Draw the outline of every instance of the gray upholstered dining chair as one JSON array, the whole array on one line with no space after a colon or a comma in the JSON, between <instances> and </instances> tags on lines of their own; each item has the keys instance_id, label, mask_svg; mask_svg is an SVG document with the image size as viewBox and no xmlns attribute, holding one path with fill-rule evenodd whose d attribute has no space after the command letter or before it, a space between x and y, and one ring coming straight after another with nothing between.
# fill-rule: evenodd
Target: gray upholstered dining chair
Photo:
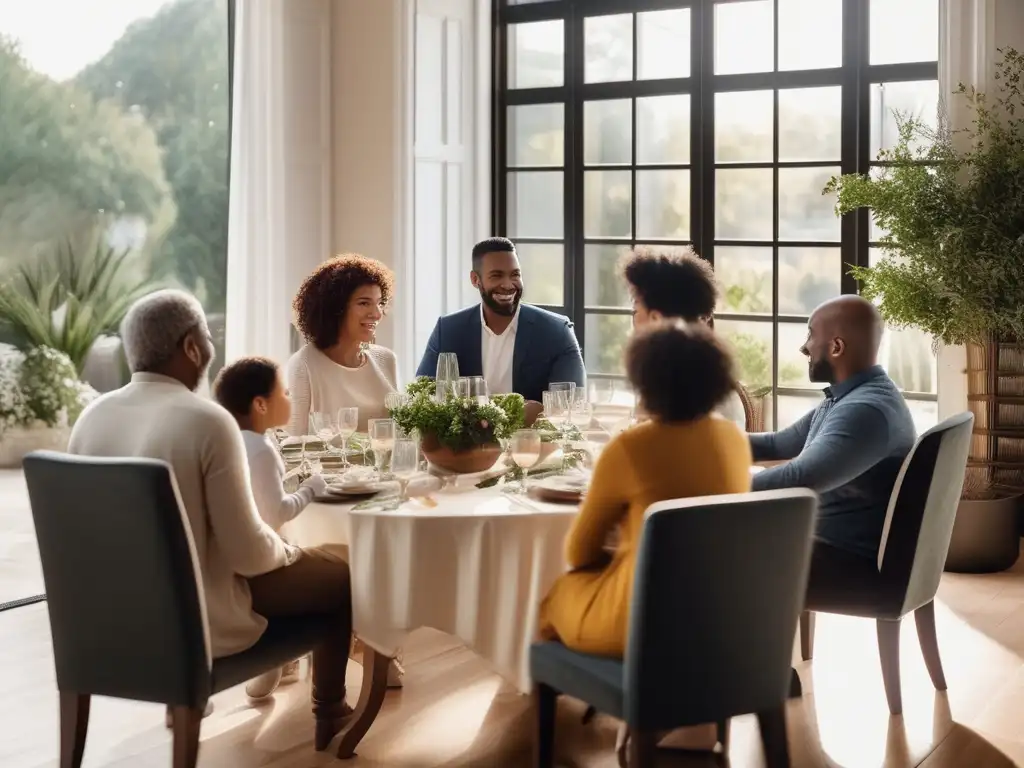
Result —
<instances>
[{"instance_id":1,"label":"gray upholstered dining chair","mask_svg":"<svg viewBox=\"0 0 1024 768\"><path fill-rule=\"evenodd\" d=\"M537 766L553 766L556 699L561 694L572 696L624 721L629 729L629 764L634 768L652 766L659 733L684 726L712 722L719 723L719 740L727 747L728 721L734 715L757 713L768 768L789 766L784 709L790 687L793 639L804 597L817 504L816 494L802 489L665 501L648 509L637 556L626 659L616 660L574 652L558 642L538 643L531 647L530 662L538 705Z\"/></svg>"},{"instance_id":2,"label":"gray upholstered dining chair","mask_svg":"<svg viewBox=\"0 0 1024 768\"><path fill-rule=\"evenodd\" d=\"M849 573L830 574L830 583L814 583L809 587L806 608L800 620L801 653L805 662L813 657L814 612L822 612L875 618L883 682L890 711L894 716L902 712L899 648L900 627L903 617L913 612L921 648L933 686L939 691L947 688L939 654L933 602L945 563L964 480L974 416L966 412L951 417L921 435L903 463L892 492L876 563L866 560L862 567L850 566Z\"/></svg>"},{"instance_id":3,"label":"gray upholstered dining chair","mask_svg":"<svg viewBox=\"0 0 1024 768\"><path fill-rule=\"evenodd\" d=\"M45 581L60 703L60 768L78 768L83 758L92 694L167 704L173 723L173 768L194 768L198 754L200 721L209 696L310 652L324 627L318 618L273 622L257 644L243 653L213 661L210 654L209 633L194 547L169 465L156 460L88 458L50 452L37 452L25 457L24 467Z\"/></svg>"}]
</instances>

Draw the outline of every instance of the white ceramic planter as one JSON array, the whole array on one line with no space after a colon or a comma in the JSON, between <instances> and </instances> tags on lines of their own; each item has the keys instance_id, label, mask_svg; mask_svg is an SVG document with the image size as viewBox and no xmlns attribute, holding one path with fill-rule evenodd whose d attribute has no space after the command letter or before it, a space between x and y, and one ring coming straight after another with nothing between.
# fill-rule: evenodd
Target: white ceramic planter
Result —
<instances>
[{"instance_id":1,"label":"white ceramic planter","mask_svg":"<svg viewBox=\"0 0 1024 768\"><path fill-rule=\"evenodd\" d=\"M48 450L63 451L67 449L71 429L67 427L16 427L4 431L0 437L0 468L16 468L21 466L23 458L29 453L36 450Z\"/></svg>"}]
</instances>

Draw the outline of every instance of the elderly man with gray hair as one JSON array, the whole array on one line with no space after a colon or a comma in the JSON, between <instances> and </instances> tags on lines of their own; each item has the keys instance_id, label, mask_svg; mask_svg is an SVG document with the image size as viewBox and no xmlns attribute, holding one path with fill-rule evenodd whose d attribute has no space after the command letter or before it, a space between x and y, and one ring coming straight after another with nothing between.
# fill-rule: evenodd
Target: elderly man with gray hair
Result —
<instances>
[{"instance_id":1,"label":"elderly man with gray hair","mask_svg":"<svg viewBox=\"0 0 1024 768\"><path fill-rule=\"evenodd\" d=\"M138 300L127 313L122 328L122 338L132 377L129 384L94 401L79 418L71 435L69 452L82 455L116 457L145 457L167 461L173 469L195 545L203 581L214 658L239 653L255 644L267 627L267 618L313 614L337 617L313 653L313 710L316 720L316 749L324 750L352 711L345 705L345 676L351 639L351 601L348 565L342 558L324 550L296 548L285 543L259 516L252 494L242 436L232 416L218 404L195 393L215 354L203 309L193 295L177 290L162 290Z\"/></svg>"}]
</instances>

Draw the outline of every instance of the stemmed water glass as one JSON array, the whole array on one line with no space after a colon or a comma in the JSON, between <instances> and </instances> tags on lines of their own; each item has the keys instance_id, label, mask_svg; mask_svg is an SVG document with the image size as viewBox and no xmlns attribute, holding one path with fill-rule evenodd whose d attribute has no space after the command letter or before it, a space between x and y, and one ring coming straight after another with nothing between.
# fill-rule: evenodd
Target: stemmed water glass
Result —
<instances>
[{"instance_id":1,"label":"stemmed water glass","mask_svg":"<svg viewBox=\"0 0 1024 768\"><path fill-rule=\"evenodd\" d=\"M417 473L419 468L419 446L416 440L406 437L394 438L391 459L391 473L397 480L399 484L399 503L403 502L408 500L408 484Z\"/></svg>"},{"instance_id":2,"label":"stemmed water glass","mask_svg":"<svg viewBox=\"0 0 1024 768\"><path fill-rule=\"evenodd\" d=\"M566 432L571 415L570 398L574 393L574 389L549 390L542 393L542 401L544 417L556 430L559 434L559 443L563 453L563 469L566 461L565 453L567 445Z\"/></svg>"},{"instance_id":3,"label":"stemmed water glass","mask_svg":"<svg viewBox=\"0 0 1024 768\"><path fill-rule=\"evenodd\" d=\"M509 451L513 462L523 471L520 489L520 493L527 493L527 477L529 469L536 465L540 459L541 449L541 433L534 429L523 429L515 431L509 442Z\"/></svg>"},{"instance_id":4,"label":"stemmed water glass","mask_svg":"<svg viewBox=\"0 0 1024 768\"><path fill-rule=\"evenodd\" d=\"M566 425L572 424L572 410L571 406L576 396L577 386L574 382L551 382L548 387L548 391L555 392L565 392L566 414Z\"/></svg>"},{"instance_id":5,"label":"stemmed water glass","mask_svg":"<svg viewBox=\"0 0 1024 768\"><path fill-rule=\"evenodd\" d=\"M312 412L309 419L310 427L310 432L322 441L325 454L330 454L332 447L332 441L338 435L339 429L338 421L336 415L326 412Z\"/></svg>"},{"instance_id":6,"label":"stemmed water glass","mask_svg":"<svg viewBox=\"0 0 1024 768\"><path fill-rule=\"evenodd\" d=\"M358 407L344 407L338 410L337 423L338 432L342 439L342 458L343 468L347 469L351 467L348 457L348 444L349 440L354 434L358 426Z\"/></svg>"},{"instance_id":7,"label":"stemmed water glass","mask_svg":"<svg viewBox=\"0 0 1024 768\"><path fill-rule=\"evenodd\" d=\"M395 422L391 419L375 419L368 422L368 427L370 447L373 452L375 468L379 479L383 476L383 470L386 462L392 452L395 439Z\"/></svg>"}]
</instances>

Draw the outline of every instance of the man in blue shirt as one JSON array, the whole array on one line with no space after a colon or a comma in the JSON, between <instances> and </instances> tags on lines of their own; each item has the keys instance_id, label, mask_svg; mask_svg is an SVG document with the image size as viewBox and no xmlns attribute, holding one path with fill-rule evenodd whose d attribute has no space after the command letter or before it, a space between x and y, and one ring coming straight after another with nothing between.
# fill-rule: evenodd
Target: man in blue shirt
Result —
<instances>
[{"instance_id":1,"label":"man in blue shirt","mask_svg":"<svg viewBox=\"0 0 1024 768\"><path fill-rule=\"evenodd\" d=\"M845 296L823 303L809 319L807 340L800 350L808 359L810 381L828 383L822 403L792 426L777 433L752 434L750 440L755 461L788 460L786 464L764 470L753 478L753 490L807 487L818 493L820 504L808 595L809 606L816 590L845 575L874 569L889 501L900 467L915 442L915 429L909 409L898 388L876 362L883 326L879 313L871 303L858 296Z\"/></svg>"}]
</instances>

